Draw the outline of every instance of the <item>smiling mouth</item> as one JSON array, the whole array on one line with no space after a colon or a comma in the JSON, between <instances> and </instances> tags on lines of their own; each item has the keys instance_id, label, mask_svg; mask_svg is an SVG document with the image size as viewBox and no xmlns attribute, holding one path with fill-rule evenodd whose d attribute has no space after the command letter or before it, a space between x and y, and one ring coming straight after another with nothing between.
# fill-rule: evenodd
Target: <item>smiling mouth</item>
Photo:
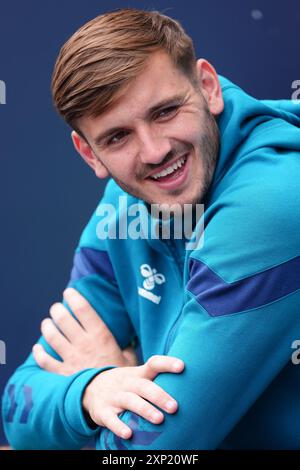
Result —
<instances>
[{"instance_id":1,"label":"smiling mouth","mask_svg":"<svg viewBox=\"0 0 300 470\"><path fill-rule=\"evenodd\" d=\"M165 182L170 181L177 178L177 177L181 176L184 170L185 166L188 156L188 154L185 154L185 155L179 158L172 164L163 170L154 174L148 178L150 179L157 182Z\"/></svg>"}]
</instances>

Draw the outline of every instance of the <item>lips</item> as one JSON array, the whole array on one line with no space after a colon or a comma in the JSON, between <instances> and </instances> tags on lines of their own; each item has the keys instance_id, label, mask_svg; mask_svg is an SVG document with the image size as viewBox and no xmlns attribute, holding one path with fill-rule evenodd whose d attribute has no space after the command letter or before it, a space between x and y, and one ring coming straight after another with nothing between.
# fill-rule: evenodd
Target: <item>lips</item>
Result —
<instances>
[{"instance_id":1,"label":"lips","mask_svg":"<svg viewBox=\"0 0 300 470\"><path fill-rule=\"evenodd\" d=\"M153 171L147 178L155 179L155 180L159 178L160 179L170 174L174 173L174 169L176 171L178 168L178 167L183 166L183 159L187 159L187 154L185 154L180 157L178 157L171 162L167 163L159 168L161 169ZM177 166L176 170L175 169Z\"/></svg>"},{"instance_id":2,"label":"lips","mask_svg":"<svg viewBox=\"0 0 300 470\"><path fill-rule=\"evenodd\" d=\"M162 188L160 189L171 190L178 189L182 185L186 179L188 174L189 162L189 154L186 154L183 156L185 160L182 166L178 168L171 173L164 176L158 177L160 178L155 179L151 176L147 178L149 180L158 187ZM169 164L165 166L165 169L173 165L169 163ZM164 170L160 170L160 172L153 173L154 175L159 173ZM179 160L180 159L176 159L173 164Z\"/></svg>"}]
</instances>

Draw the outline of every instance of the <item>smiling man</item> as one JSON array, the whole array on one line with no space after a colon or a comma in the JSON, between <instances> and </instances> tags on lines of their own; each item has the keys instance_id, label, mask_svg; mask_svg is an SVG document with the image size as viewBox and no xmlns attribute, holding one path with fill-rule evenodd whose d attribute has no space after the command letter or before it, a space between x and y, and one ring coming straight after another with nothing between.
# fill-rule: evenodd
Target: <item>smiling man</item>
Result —
<instances>
[{"instance_id":1,"label":"smiling man","mask_svg":"<svg viewBox=\"0 0 300 470\"><path fill-rule=\"evenodd\" d=\"M123 85L115 102L98 117L90 116L76 117L76 127L80 128L80 133L73 132L73 139L76 149L100 178L111 176L124 191L149 203L181 204L201 202L211 182L217 159L219 144L219 132L215 118L223 109L223 102L220 84L212 66L205 60L198 61L193 77L188 76L174 64L166 51L153 51L145 61L142 71L126 85ZM197 84L197 73L204 85L201 93ZM59 75L54 75L54 87L58 85ZM100 110L95 108L94 113Z\"/></svg>"},{"instance_id":2,"label":"smiling man","mask_svg":"<svg viewBox=\"0 0 300 470\"><path fill-rule=\"evenodd\" d=\"M97 449L185 449L300 448L298 425L300 419L299 402L300 370L291 363L292 344L300 333L300 107L290 101L258 101L217 73L211 64L203 59L196 60L191 40L175 20L155 12L127 9L99 16L82 27L63 45L56 63L52 82L55 107L72 129L72 138L76 149L98 178L110 177L103 198L83 232L75 255L69 288L64 293L64 304L54 304L42 326L43 337L25 363L19 367L8 383L3 400L3 418L8 439L15 448L49 449L80 448L94 435ZM122 225L127 216L118 201L126 195L129 205L141 204L150 220L152 204L177 206L204 204L205 242L187 250L185 237L162 238L163 216L154 220L160 236L135 238L119 236L100 237L98 228L103 216L103 207L117 208L107 225ZM139 342L142 358L141 365L123 352L135 337ZM193 224L194 236L202 230L203 220L196 217ZM175 209L171 224L177 220Z\"/></svg>"}]
</instances>

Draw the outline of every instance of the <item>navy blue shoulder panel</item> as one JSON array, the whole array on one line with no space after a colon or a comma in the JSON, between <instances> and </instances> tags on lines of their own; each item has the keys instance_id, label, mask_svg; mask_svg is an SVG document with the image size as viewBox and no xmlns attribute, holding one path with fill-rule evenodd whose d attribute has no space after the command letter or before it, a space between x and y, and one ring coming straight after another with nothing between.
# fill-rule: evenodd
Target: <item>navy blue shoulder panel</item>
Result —
<instances>
[{"instance_id":1,"label":"navy blue shoulder panel","mask_svg":"<svg viewBox=\"0 0 300 470\"><path fill-rule=\"evenodd\" d=\"M191 259L189 267L190 273L190 278L186 287L211 316L219 316L241 312L260 307L277 300L300 289L300 255L288 261L276 266L238 281L227 283L204 263L195 259Z\"/></svg>"},{"instance_id":2,"label":"navy blue shoulder panel","mask_svg":"<svg viewBox=\"0 0 300 470\"><path fill-rule=\"evenodd\" d=\"M91 248L82 248L77 252L75 253L74 260L73 268L71 272L71 277L70 281L80 280L83 277L94 274L103 275L111 280L115 279L114 271L110 260L108 255L106 251L102 251Z\"/></svg>"}]
</instances>

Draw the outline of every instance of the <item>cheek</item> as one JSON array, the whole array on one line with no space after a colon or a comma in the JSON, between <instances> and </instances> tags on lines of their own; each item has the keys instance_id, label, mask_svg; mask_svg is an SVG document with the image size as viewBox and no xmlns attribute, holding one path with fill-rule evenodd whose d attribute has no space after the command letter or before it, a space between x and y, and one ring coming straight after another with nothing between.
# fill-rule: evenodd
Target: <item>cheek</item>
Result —
<instances>
[{"instance_id":1,"label":"cheek","mask_svg":"<svg viewBox=\"0 0 300 470\"><path fill-rule=\"evenodd\" d=\"M199 126L199 118L195 117L196 116L186 113L179 117L170 130L176 139L190 143L194 145L198 140L199 142L200 134L201 130Z\"/></svg>"},{"instance_id":2,"label":"cheek","mask_svg":"<svg viewBox=\"0 0 300 470\"><path fill-rule=\"evenodd\" d=\"M135 167L131 157L130 156L129 152L124 151L120 151L120 153L115 154L111 154L106 160L107 164L107 168L113 176L116 176L122 180L126 180L131 176L132 178L132 173Z\"/></svg>"},{"instance_id":3,"label":"cheek","mask_svg":"<svg viewBox=\"0 0 300 470\"><path fill-rule=\"evenodd\" d=\"M126 157L121 157L120 162L122 162L115 165L114 169L111 174L117 178L121 182L128 187L133 187L140 183L140 177L141 171L140 166L136 163L126 161Z\"/></svg>"}]
</instances>

